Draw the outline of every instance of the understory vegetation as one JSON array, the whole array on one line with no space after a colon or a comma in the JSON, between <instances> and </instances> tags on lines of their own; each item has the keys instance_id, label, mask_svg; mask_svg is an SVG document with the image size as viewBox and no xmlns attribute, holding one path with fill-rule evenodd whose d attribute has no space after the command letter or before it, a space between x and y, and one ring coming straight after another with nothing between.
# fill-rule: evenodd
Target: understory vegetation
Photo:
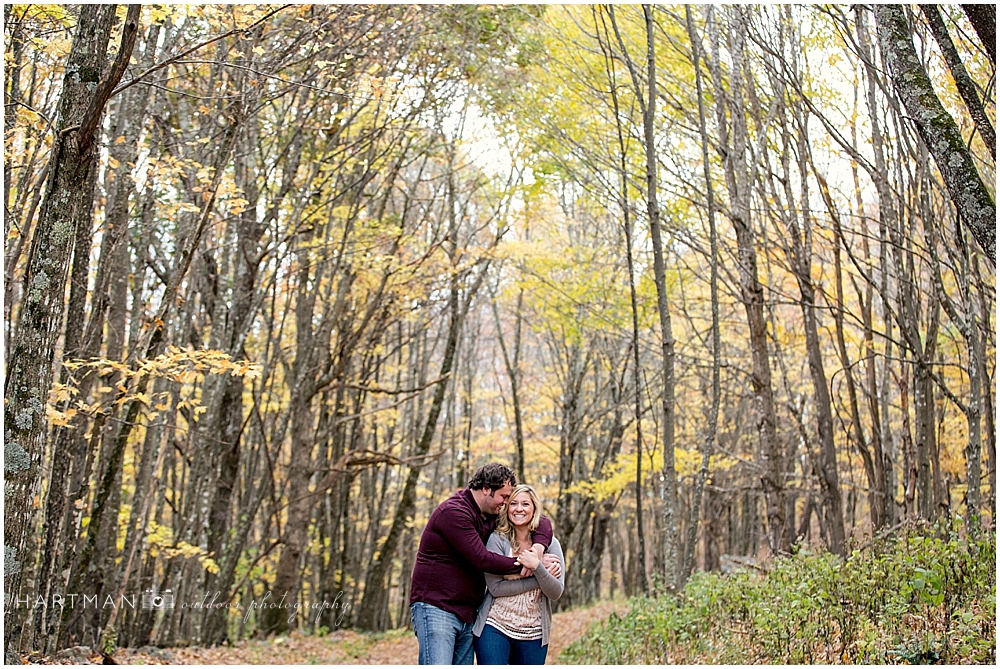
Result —
<instances>
[{"instance_id":1,"label":"understory vegetation","mask_svg":"<svg viewBox=\"0 0 1000 669\"><path fill-rule=\"evenodd\" d=\"M613 615L563 652L559 662L579 664L664 664L683 663L764 664L769 663L996 664L996 540L994 531L975 538L961 536L954 527L932 529L911 528L902 535L856 547L844 560L826 552L818 554L803 551L760 568L728 574L701 572L694 575L679 596L665 595L633 598L631 611L624 618Z\"/></svg>"}]
</instances>

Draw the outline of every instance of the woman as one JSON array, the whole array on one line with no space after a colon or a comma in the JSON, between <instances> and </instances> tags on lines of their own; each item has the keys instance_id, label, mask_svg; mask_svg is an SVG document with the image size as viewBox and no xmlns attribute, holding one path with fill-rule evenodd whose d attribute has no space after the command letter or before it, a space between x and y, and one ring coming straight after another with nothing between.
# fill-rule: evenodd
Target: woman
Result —
<instances>
[{"instance_id":1,"label":"woman","mask_svg":"<svg viewBox=\"0 0 1000 669\"><path fill-rule=\"evenodd\" d=\"M475 650L478 663L482 665L521 664L545 664L551 621L551 602L563 594L565 566L559 578L554 577L544 568L532 550L531 532L538 526L542 513L539 497L531 486L522 484L514 488L496 530L487 541L487 549L495 553L517 557L522 565L534 571L534 575L525 578L486 574L487 592L473 629ZM557 556L564 567L564 557L558 540L554 536L547 552Z\"/></svg>"}]
</instances>

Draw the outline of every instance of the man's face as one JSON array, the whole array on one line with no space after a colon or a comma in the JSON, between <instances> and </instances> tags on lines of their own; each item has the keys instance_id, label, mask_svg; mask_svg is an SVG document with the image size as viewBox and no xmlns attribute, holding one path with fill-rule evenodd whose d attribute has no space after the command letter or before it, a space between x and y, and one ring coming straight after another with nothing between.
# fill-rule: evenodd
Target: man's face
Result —
<instances>
[{"instance_id":1,"label":"man's face","mask_svg":"<svg viewBox=\"0 0 1000 669\"><path fill-rule=\"evenodd\" d=\"M498 514L501 507L506 503L510 496L513 488L508 481L503 487L496 490L491 494L488 487L483 488L484 500L484 512L488 514L494 515Z\"/></svg>"}]
</instances>

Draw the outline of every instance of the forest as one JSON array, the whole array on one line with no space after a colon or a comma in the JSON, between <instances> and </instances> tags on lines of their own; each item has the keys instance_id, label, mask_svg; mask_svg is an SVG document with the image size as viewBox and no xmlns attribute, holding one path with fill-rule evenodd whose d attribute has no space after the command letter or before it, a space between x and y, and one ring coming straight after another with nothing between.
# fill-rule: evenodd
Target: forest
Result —
<instances>
[{"instance_id":1,"label":"forest","mask_svg":"<svg viewBox=\"0 0 1000 669\"><path fill-rule=\"evenodd\" d=\"M502 461L537 488L567 557L561 612L624 597L635 607L560 656L567 663L928 661L995 662L996 362L995 5L6 5L4 9L4 649L8 663L72 648L206 647L291 634L387 633L409 627L410 578L421 532L434 508L488 461ZM863 635L876 595L841 593L834 651L803 650L795 640L833 633L811 608L789 634L741 617L764 601L762 580L800 577L824 594L854 583L886 584L907 568L899 614L946 621L931 643L897 638L896 656ZM742 656L706 641L685 656L675 648L708 618L717 641L739 628L757 646ZM771 604L789 621L798 615L788 599Z\"/></svg>"}]
</instances>

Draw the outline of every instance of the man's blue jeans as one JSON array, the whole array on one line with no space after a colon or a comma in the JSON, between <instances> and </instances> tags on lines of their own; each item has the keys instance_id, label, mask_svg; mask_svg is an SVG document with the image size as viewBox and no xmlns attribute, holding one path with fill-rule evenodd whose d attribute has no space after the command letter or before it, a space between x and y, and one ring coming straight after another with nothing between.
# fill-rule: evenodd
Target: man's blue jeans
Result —
<instances>
[{"instance_id":1,"label":"man's blue jeans","mask_svg":"<svg viewBox=\"0 0 1000 669\"><path fill-rule=\"evenodd\" d=\"M456 615L424 602L415 602L410 606L413 628L418 640L420 665L473 664L473 623L465 623Z\"/></svg>"}]
</instances>

